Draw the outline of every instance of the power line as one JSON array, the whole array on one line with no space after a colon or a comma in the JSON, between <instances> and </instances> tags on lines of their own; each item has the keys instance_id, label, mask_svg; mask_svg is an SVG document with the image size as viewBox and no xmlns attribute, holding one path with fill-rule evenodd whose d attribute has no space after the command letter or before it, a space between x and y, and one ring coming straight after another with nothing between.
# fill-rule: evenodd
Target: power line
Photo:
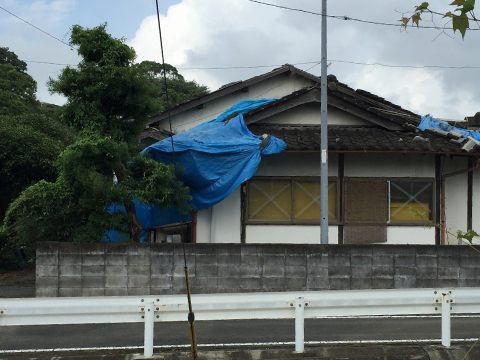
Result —
<instances>
[{"instance_id":1,"label":"power line","mask_svg":"<svg viewBox=\"0 0 480 360\"><path fill-rule=\"evenodd\" d=\"M69 64L60 63L48 62L43 61L27 60L21 60L28 63L29 63L47 64L48 65L66 66L78 67L77 66L79 65Z\"/></svg>"},{"instance_id":2,"label":"power line","mask_svg":"<svg viewBox=\"0 0 480 360\"><path fill-rule=\"evenodd\" d=\"M347 16L329 15L325 15L326 17L338 20L351 21L374 25L389 26L399 27L400 28L404 26L403 24L399 24L382 22L372 21L354 18ZM259 4L278 8L286 10L299 12L306 13L311 15L320 16L323 14L315 12L296 8L287 7L256 0L246 0L248 1ZM419 25L415 28L425 29L446 30L453 30L453 27L447 27L429 26ZM480 28L467 28L467 30L472 31L476 31L480 30Z\"/></svg>"},{"instance_id":3,"label":"power line","mask_svg":"<svg viewBox=\"0 0 480 360\"><path fill-rule=\"evenodd\" d=\"M45 31L27 21L14 14L11 12L0 6L0 9L4 11L18 19L32 27L45 34L49 36L67 46L71 49L73 50L76 49L69 44L56 37Z\"/></svg>"}]
</instances>

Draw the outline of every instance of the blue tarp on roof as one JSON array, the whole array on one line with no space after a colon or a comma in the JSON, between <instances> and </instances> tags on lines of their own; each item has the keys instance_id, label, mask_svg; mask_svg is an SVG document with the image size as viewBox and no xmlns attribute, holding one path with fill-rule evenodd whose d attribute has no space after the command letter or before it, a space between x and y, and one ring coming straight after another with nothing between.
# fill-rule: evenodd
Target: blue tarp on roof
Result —
<instances>
[{"instance_id":1,"label":"blue tarp on roof","mask_svg":"<svg viewBox=\"0 0 480 360\"><path fill-rule=\"evenodd\" d=\"M480 133L477 131L473 131L456 127L451 125L444 121L439 120L434 118L429 115L421 116L421 121L418 128L423 131L428 128L434 128L442 130L447 132L454 131L460 133L464 138L471 137L480 142Z\"/></svg>"},{"instance_id":2,"label":"blue tarp on roof","mask_svg":"<svg viewBox=\"0 0 480 360\"><path fill-rule=\"evenodd\" d=\"M276 100L274 99L264 99L260 100L245 100L238 103L214 120L200 125L185 132L173 136L173 143L176 163L182 171L181 180L190 188L193 199L192 204L198 211L212 206L226 198L229 194L243 182L251 178L255 173L260 162L261 155L280 153L286 149L286 143L272 136L265 148L261 149L262 137L251 133L244 122L242 114L250 110ZM153 159L168 164L173 164L172 143L172 138L167 138L146 148L143 153L149 153ZM236 112L240 115L225 121L225 119Z\"/></svg>"}]
</instances>

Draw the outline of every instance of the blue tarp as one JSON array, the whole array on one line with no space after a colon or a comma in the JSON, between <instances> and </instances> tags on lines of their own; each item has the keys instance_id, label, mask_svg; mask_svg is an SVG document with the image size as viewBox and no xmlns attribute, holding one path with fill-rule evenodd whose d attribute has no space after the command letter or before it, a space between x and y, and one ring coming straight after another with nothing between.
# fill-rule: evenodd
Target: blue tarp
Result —
<instances>
[{"instance_id":1,"label":"blue tarp","mask_svg":"<svg viewBox=\"0 0 480 360\"><path fill-rule=\"evenodd\" d=\"M261 155L279 153L286 149L286 143L272 136L265 149L261 149L262 138L251 133L248 129L241 114L263 105L275 99L264 99L262 100L245 100L240 102L214 120L200 125L185 132L173 136L175 160L181 171L181 180L190 188L193 199L193 206L198 210L210 207L224 199L243 182L251 178L255 173L260 162ZM173 164L172 147L172 138L167 138L146 148L143 153L149 153L153 159L168 164ZM225 121L226 118L237 111L240 115Z\"/></svg>"},{"instance_id":2,"label":"blue tarp","mask_svg":"<svg viewBox=\"0 0 480 360\"><path fill-rule=\"evenodd\" d=\"M423 131L428 128L434 128L442 130L447 132L454 131L460 133L465 139L469 136L473 138L478 141L480 141L480 133L477 131L473 131L455 127L451 125L444 121L439 120L434 118L429 115L424 115L426 116L422 116L421 121L418 128Z\"/></svg>"}]
</instances>

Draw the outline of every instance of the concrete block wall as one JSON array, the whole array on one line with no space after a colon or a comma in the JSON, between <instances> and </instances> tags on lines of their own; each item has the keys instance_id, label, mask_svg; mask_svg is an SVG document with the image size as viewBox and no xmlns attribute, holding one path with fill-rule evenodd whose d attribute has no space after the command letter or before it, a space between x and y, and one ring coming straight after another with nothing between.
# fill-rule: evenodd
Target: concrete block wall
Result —
<instances>
[{"instance_id":1,"label":"concrete block wall","mask_svg":"<svg viewBox=\"0 0 480 360\"><path fill-rule=\"evenodd\" d=\"M280 244L185 244L185 250L192 293L209 293L323 290L406 288L425 287L480 287L480 253L467 246L392 245L302 245ZM74 296L106 296L181 294L186 293L183 248L182 244L120 244L106 243L96 244L42 243L37 250L37 269L36 296L41 297Z\"/></svg>"}]
</instances>

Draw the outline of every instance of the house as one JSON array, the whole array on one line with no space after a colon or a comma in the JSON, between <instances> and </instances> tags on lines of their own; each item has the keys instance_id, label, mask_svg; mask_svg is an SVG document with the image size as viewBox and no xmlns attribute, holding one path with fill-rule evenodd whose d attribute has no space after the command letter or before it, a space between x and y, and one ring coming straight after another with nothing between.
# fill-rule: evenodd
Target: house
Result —
<instances>
[{"instance_id":1,"label":"house","mask_svg":"<svg viewBox=\"0 0 480 360\"><path fill-rule=\"evenodd\" d=\"M355 90L340 82L333 76L328 76L328 92L329 244L377 243L394 244L459 244L454 234L459 230L473 229L473 219L480 217L480 196L479 143L461 136L456 129L479 129L479 115L467 118L450 132L429 126L423 131L418 129L422 117L363 90ZM241 100L271 98L278 99L246 113L243 118L250 132L258 135L269 134L284 140L288 146L284 152L263 157L255 175L232 192L226 199L211 207L194 213L189 224L189 241L202 243L320 243L320 191L320 78L289 65L285 65L263 75L226 85L216 91L191 99L149 119L148 128L141 139L146 145L170 135L170 122L173 134L184 132L217 116ZM163 241L170 235L178 238L178 225L155 230L156 241Z\"/></svg>"}]
</instances>

